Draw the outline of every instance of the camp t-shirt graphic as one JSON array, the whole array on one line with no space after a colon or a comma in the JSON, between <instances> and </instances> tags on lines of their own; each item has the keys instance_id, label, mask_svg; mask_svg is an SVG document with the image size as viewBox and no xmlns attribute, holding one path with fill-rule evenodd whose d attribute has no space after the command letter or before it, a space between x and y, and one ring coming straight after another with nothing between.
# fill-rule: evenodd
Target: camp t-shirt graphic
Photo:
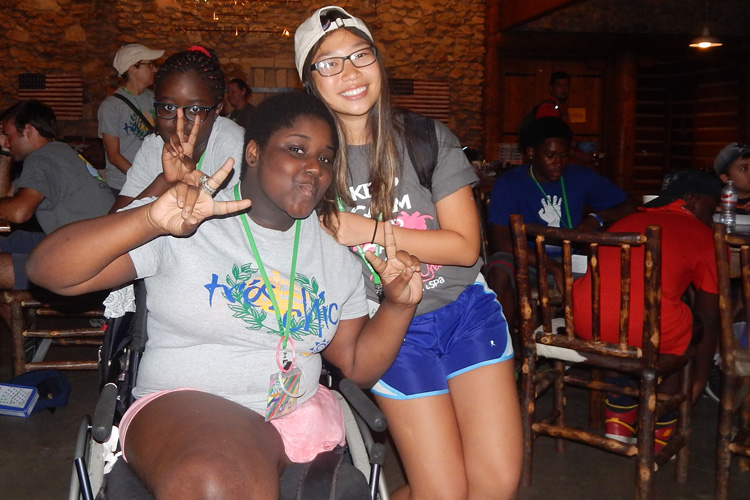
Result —
<instances>
[{"instance_id":1,"label":"camp t-shirt graphic","mask_svg":"<svg viewBox=\"0 0 750 500\"><path fill-rule=\"evenodd\" d=\"M405 140L399 138L396 143L402 163L394 181L392 211L387 216L394 225L405 228L420 230L440 230L436 204L460 190L468 188L478 180L457 139L447 127L439 121L435 121L438 147L437 161L432 176L430 189L422 185L408 154ZM423 284L423 296L417 308L416 316L431 312L455 301L468 286L482 280L480 272L482 261L479 257L474 264L469 266L459 266L422 262L421 273ZM347 210L370 218L371 193L370 180L374 152L371 144L347 146L347 185L351 203L347 202ZM370 279L371 274L364 264L360 264L366 281L368 300L377 302L377 295ZM381 258L384 253L383 249L377 249ZM400 248L416 254L414 249Z\"/></svg>"},{"instance_id":2,"label":"camp t-shirt graphic","mask_svg":"<svg viewBox=\"0 0 750 500\"><path fill-rule=\"evenodd\" d=\"M412 206L410 193L407 192L394 200L393 213L390 223L403 228L420 230L439 229L436 216L422 213ZM350 195L356 205L350 211L371 218L369 203L371 197L369 192L370 182L350 188ZM429 290L441 286L447 282L438 272L442 266L433 264L421 263L421 274L423 285L423 290ZM380 258L385 258L384 248L379 245L369 244L362 245L362 252L371 251ZM398 186L400 182L398 176L394 184ZM352 251L358 254L358 249L352 246ZM362 203L365 199L367 204Z\"/></svg>"},{"instance_id":3,"label":"camp t-shirt graphic","mask_svg":"<svg viewBox=\"0 0 750 500\"><path fill-rule=\"evenodd\" d=\"M297 273L294 289L291 314L287 310L290 286L289 281L274 269L268 275L271 290L268 289L256 264L248 263L243 265L234 265L230 273L225 276L222 282L217 274L211 274L211 281L203 286L209 291L208 298L209 306L214 307L222 303L232 311L232 316L244 322L248 330L259 331L282 337L288 321L290 337L293 341L312 340L312 344L307 354L320 352L327 347L329 340L323 337L323 331L338 324L340 306L336 303L326 304L326 293L319 285L316 279ZM275 293L275 300L280 310L281 324L279 324L270 295ZM318 337L311 340L307 337Z\"/></svg>"},{"instance_id":4,"label":"camp t-shirt graphic","mask_svg":"<svg viewBox=\"0 0 750 500\"><path fill-rule=\"evenodd\" d=\"M563 210L562 206L563 198L556 195L544 195L540 201L541 207L538 213L540 218L550 227L561 227L562 214Z\"/></svg>"},{"instance_id":5,"label":"camp t-shirt graphic","mask_svg":"<svg viewBox=\"0 0 750 500\"><path fill-rule=\"evenodd\" d=\"M127 135L130 135L142 141L149 132L149 130L141 119L133 112L131 112L126 122L123 123L123 129ZM143 116L152 123L154 122L153 116L149 111L142 110Z\"/></svg>"}]
</instances>

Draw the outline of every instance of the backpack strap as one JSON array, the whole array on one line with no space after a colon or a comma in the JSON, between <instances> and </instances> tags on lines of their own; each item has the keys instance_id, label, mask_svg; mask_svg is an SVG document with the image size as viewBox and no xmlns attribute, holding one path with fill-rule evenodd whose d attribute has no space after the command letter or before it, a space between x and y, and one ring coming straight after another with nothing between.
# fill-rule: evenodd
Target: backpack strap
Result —
<instances>
[{"instance_id":1,"label":"backpack strap","mask_svg":"<svg viewBox=\"0 0 750 500\"><path fill-rule=\"evenodd\" d=\"M124 96L120 94L114 93L113 96L119 99L128 105L136 114L139 118L144 124L148 130L149 133L153 133L155 130L154 126L147 120L143 114L129 99Z\"/></svg>"},{"instance_id":2,"label":"backpack strap","mask_svg":"<svg viewBox=\"0 0 750 500\"><path fill-rule=\"evenodd\" d=\"M434 119L410 112L404 113L404 127L406 144L408 153L413 166L419 179L420 184L431 191L432 175L437 164L438 154L438 145L437 136Z\"/></svg>"}]
</instances>

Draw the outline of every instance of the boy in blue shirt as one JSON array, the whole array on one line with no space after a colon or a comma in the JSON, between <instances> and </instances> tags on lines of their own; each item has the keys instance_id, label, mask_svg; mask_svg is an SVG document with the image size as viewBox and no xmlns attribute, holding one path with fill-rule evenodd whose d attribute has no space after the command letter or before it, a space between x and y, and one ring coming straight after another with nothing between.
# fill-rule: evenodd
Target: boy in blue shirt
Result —
<instances>
[{"instance_id":1,"label":"boy in blue shirt","mask_svg":"<svg viewBox=\"0 0 750 500\"><path fill-rule=\"evenodd\" d=\"M568 125L560 118L544 117L534 121L529 130L527 153L530 162L507 172L497 179L491 193L488 214L490 248L493 252L486 269L488 283L497 295L509 325L515 325L516 313L513 250L513 242L509 222L510 214L522 214L525 222L555 227L574 228L581 230L596 230L635 211L635 205L628 195L608 180L587 167L579 165L567 165L572 133ZM562 283L562 267L557 261L550 259L547 265L558 283ZM535 256L530 253L530 259L535 262Z\"/></svg>"}]
</instances>

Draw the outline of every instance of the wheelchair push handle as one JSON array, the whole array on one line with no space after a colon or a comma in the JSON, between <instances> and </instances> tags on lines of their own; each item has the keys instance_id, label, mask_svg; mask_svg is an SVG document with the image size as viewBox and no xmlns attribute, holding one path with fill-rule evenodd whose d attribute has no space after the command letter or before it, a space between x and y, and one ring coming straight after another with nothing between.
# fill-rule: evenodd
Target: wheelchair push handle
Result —
<instances>
[{"instance_id":1,"label":"wheelchair push handle","mask_svg":"<svg viewBox=\"0 0 750 500\"><path fill-rule=\"evenodd\" d=\"M387 429L387 421L385 416L379 408L375 404L354 382L349 379L344 379L339 382L339 390L344 397L373 431L381 432Z\"/></svg>"},{"instance_id":2,"label":"wheelchair push handle","mask_svg":"<svg viewBox=\"0 0 750 500\"><path fill-rule=\"evenodd\" d=\"M108 383L103 387L94 412L92 420L92 436L96 442L103 443L109 440L113 423L117 399L117 386L113 383Z\"/></svg>"}]
</instances>

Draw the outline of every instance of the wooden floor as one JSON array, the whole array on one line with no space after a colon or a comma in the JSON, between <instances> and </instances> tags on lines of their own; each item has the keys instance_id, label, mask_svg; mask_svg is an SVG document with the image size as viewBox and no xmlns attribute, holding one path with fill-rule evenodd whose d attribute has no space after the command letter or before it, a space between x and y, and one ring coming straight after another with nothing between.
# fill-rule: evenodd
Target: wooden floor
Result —
<instances>
[{"instance_id":1,"label":"wooden floor","mask_svg":"<svg viewBox=\"0 0 750 500\"><path fill-rule=\"evenodd\" d=\"M52 414L46 411L35 414L28 419L0 416L0 500L57 500L66 498L71 474L71 461L77 429L81 416L92 411L99 390L96 372L67 372L73 389L68 405ZM633 461L581 445L570 444L567 453L555 452L553 439L539 438L536 443L534 465L535 470L533 486L520 489L519 500L634 500L634 483L635 465ZM680 487L674 480L672 463L657 475L657 498L673 500L708 500L713 498L714 478L714 450L717 404L704 396L694 408L694 430L689 484ZM734 469L732 476L732 499L750 499L750 473L741 473ZM0 382L10 379L10 351L7 331L0 331ZM390 454L386 468L386 478L393 489L402 484L404 480L396 458ZM570 399L583 398L584 394L572 393ZM583 423L584 415L572 415Z\"/></svg>"}]
</instances>

